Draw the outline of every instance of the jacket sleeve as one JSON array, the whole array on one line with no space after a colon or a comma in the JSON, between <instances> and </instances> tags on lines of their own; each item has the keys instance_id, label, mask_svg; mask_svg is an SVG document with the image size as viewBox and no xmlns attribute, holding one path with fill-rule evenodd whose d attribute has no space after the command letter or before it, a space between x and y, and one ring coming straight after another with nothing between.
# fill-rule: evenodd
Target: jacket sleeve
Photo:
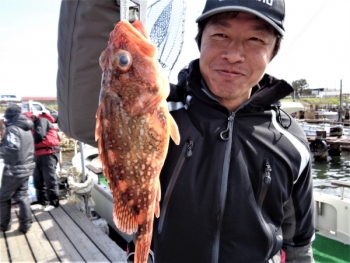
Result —
<instances>
[{"instance_id":1,"label":"jacket sleeve","mask_svg":"<svg viewBox=\"0 0 350 263\"><path fill-rule=\"evenodd\" d=\"M4 158L5 148L5 144L4 146L3 139L0 144L0 158Z\"/></svg>"},{"instance_id":2,"label":"jacket sleeve","mask_svg":"<svg viewBox=\"0 0 350 263\"><path fill-rule=\"evenodd\" d=\"M286 254L286 262L301 263L313 263L312 243L314 236L314 213L313 190L311 170L311 160L309 163L295 183L292 194L288 202L285 204L284 209L285 218L282 226L283 234L283 249Z\"/></svg>"},{"instance_id":3,"label":"jacket sleeve","mask_svg":"<svg viewBox=\"0 0 350 263\"><path fill-rule=\"evenodd\" d=\"M9 127L5 135L7 137L6 138L3 143L3 154L6 155L6 159L11 163L6 163L10 165L14 165L18 164L19 160L19 152L21 148L20 140L19 135L19 131L15 129Z\"/></svg>"},{"instance_id":4,"label":"jacket sleeve","mask_svg":"<svg viewBox=\"0 0 350 263\"><path fill-rule=\"evenodd\" d=\"M39 118L35 121L34 125L35 125L34 129L34 133L33 135L34 139L34 143L36 144L41 142L45 139L47 134L50 127L50 124L48 120L44 118Z\"/></svg>"}]
</instances>

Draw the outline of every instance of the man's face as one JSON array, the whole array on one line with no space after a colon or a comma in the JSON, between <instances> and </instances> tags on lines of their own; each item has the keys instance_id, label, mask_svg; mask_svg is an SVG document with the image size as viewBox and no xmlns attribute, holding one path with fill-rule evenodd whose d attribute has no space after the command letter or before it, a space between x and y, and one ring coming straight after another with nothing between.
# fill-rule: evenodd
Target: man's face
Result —
<instances>
[{"instance_id":1,"label":"man's face","mask_svg":"<svg viewBox=\"0 0 350 263\"><path fill-rule=\"evenodd\" d=\"M276 39L273 28L266 22L250 14L241 12L233 18L224 13L214 16L209 20L205 26L201 40L200 65L201 74L212 93L216 96L220 103L232 111L236 110L240 105L250 97L251 89L260 81L271 58Z\"/></svg>"}]
</instances>

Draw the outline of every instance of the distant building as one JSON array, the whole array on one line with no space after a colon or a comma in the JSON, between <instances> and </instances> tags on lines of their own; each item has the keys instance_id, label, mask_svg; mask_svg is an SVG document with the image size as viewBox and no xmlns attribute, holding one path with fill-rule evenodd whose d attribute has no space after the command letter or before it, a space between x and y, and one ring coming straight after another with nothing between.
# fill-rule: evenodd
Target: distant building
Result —
<instances>
[{"instance_id":1,"label":"distant building","mask_svg":"<svg viewBox=\"0 0 350 263\"><path fill-rule=\"evenodd\" d=\"M312 90L311 94L312 94L319 98L330 97L335 97L340 95L340 90L338 89L319 88L318 88L309 88ZM344 93L341 95L346 96L350 96L350 94L348 93Z\"/></svg>"}]
</instances>

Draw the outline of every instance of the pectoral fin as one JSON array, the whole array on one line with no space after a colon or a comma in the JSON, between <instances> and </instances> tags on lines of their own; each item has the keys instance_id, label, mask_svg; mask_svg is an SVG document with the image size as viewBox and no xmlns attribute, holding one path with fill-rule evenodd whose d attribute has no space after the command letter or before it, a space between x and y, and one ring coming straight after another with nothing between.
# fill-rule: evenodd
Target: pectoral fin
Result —
<instances>
[{"instance_id":1,"label":"pectoral fin","mask_svg":"<svg viewBox=\"0 0 350 263\"><path fill-rule=\"evenodd\" d=\"M178 145L180 144L180 136L179 132L178 127L174 119L170 113L169 113L167 117L167 119L169 130L170 135L175 144Z\"/></svg>"},{"instance_id":2,"label":"pectoral fin","mask_svg":"<svg viewBox=\"0 0 350 263\"><path fill-rule=\"evenodd\" d=\"M160 183L158 183L158 189L156 194L155 205L155 215L158 219L160 214L160 209L159 205L161 197L161 192Z\"/></svg>"}]
</instances>

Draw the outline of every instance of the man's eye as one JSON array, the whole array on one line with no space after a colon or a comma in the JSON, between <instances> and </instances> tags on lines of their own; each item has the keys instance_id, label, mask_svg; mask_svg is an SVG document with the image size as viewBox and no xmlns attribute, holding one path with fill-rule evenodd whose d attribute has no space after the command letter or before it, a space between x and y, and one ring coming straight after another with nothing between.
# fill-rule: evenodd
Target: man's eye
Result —
<instances>
[{"instance_id":1,"label":"man's eye","mask_svg":"<svg viewBox=\"0 0 350 263\"><path fill-rule=\"evenodd\" d=\"M228 37L224 34L219 33L215 34L214 35L214 36L221 37L227 38L225 37Z\"/></svg>"},{"instance_id":2,"label":"man's eye","mask_svg":"<svg viewBox=\"0 0 350 263\"><path fill-rule=\"evenodd\" d=\"M257 41L263 43L264 43L264 41L258 38L254 37L253 37L251 38L250 39L250 40Z\"/></svg>"}]
</instances>

